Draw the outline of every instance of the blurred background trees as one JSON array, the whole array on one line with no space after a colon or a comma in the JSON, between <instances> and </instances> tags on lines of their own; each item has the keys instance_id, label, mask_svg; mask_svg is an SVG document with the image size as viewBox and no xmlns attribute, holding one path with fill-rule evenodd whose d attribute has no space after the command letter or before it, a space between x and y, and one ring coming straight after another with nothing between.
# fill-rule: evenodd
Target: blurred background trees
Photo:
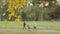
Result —
<instances>
[{"instance_id":1,"label":"blurred background trees","mask_svg":"<svg viewBox=\"0 0 60 34\"><path fill-rule=\"evenodd\" d=\"M22 15L20 16L22 16L22 20L33 21L48 20L60 20L60 0L27 0L27 2L23 7ZM7 9L8 8L6 3L5 7L4 5L2 9L1 4L0 7L0 14L2 14L4 10L4 13ZM1 16L2 19L0 20L4 19L3 20L8 18L9 17L5 17L8 15L4 16ZM17 12L17 10L16 8L15 12L19 15L21 13ZM15 17L12 17L11 21L12 19L15 20ZM1 3L2 3L3 2L1 2ZM6 13L7 13L8 12L6 12ZM1 0L0 0L0 1L1 1Z\"/></svg>"}]
</instances>

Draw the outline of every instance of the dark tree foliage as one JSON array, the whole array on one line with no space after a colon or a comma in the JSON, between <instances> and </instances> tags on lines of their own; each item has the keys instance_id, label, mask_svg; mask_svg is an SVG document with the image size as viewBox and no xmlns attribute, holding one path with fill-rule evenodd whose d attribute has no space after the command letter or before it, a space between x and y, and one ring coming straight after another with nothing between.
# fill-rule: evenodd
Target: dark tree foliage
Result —
<instances>
[{"instance_id":1,"label":"dark tree foliage","mask_svg":"<svg viewBox=\"0 0 60 34\"><path fill-rule=\"evenodd\" d=\"M60 18L60 6L56 8L55 11L51 12L49 15L51 18L52 19L56 20Z\"/></svg>"}]
</instances>

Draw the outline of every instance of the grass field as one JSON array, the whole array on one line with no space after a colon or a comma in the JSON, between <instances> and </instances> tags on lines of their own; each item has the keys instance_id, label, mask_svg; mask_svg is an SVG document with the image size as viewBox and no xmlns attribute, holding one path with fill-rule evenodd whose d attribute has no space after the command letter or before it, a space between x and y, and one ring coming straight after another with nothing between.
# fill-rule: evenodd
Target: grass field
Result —
<instances>
[{"instance_id":1,"label":"grass field","mask_svg":"<svg viewBox=\"0 0 60 34\"><path fill-rule=\"evenodd\" d=\"M37 25L37 29L40 30L60 30L60 21L36 21ZM29 31L25 32L20 33L22 32L19 33L15 32L11 32L5 31L7 32L3 31L5 32L0 32L0 34L5 34L3 33L8 34L60 34L60 33L56 32L27 32ZM9 23L7 27L10 28L16 28L22 30L23 26L23 22L21 20L20 22L15 24L16 25L13 24L14 22L9 21ZM31 21L26 21L27 25L31 25L30 26L33 30L33 23L35 22ZM4 28L5 26L5 25L4 21L0 21L0 28Z\"/></svg>"},{"instance_id":2,"label":"grass field","mask_svg":"<svg viewBox=\"0 0 60 34\"><path fill-rule=\"evenodd\" d=\"M60 32L29 32L31 31L23 32L15 32L3 31L4 32L0 32L0 34L60 34Z\"/></svg>"},{"instance_id":3,"label":"grass field","mask_svg":"<svg viewBox=\"0 0 60 34\"><path fill-rule=\"evenodd\" d=\"M60 22L55 21L51 22L53 21L36 21L37 25L37 29L41 29L39 30L43 29L56 30L60 30ZM13 23L15 22L9 22L8 27L9 28L16 28L20 27L21 30L23 27L23 22L18 23L14 25ZM29 24L32 29L33 27L33 23L35 22L32 21L28 21L26 22L28 26ZM0 22L0 28L4 28L5 27L5 23L4 22Z\"/></svg>"}]
</instances>

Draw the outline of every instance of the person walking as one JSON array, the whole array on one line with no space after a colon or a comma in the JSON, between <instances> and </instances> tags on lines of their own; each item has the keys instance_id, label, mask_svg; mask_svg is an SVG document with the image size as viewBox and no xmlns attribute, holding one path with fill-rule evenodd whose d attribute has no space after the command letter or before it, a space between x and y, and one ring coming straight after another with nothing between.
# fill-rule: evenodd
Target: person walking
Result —
<instances>
[{"instance_id":1,"label":"person walking","mask_svg":"<svg viewBox=\"0 0 60 34\"><path fill-rule=\"evenodd\" d=\"M26 30L26 22L24 21L23 25L23 29Z\"/></svg>"}]
</instances>

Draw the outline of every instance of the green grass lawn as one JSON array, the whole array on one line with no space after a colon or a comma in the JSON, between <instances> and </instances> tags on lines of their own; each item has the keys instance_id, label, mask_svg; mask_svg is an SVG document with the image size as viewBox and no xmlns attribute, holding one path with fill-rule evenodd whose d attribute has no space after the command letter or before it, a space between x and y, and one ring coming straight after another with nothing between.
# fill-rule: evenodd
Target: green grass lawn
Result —
<instances>
[{"instance_id":1,"label":"green grass lawn","mask_svg":"<svg viewBox=\"0 0 60 34\"><path fill-rule=\"evenodd\" d=\"M29 33L25 32L27 33L17 33L20 34L60 34L60 33L54 32L27 32Z\"/></svg>"},{"instance_id":2,"label":"green grass lawn","mask_svg":"<svg viewBox=\"0 0 60 34\"><path fill-rule=\"evenodd\" d=\"M54 32L25 32L21 33L11 32L0 32L0 34L60 34L60 33Z\"/></svg>"},{"instance_id":3,"label":"green grass lawn","mask_svg":"<svg viewBox=\"0 0 60 34\"><path fill-rule=\"evenodd\" d=\"M60 30L60 22L53 21L55 22L49 21L36 21L37 25L37 29L41 29L39 30L43 29L56 30ZM15 26L13 23L14 22L9 22L8 28L16 28L20 27L21 30L23 27L23 22L21 20L19 24L18 22ZM5 23L3 21L1 22L0 20L0 28L4 28L5 27ZM29 25L30 25L31 28L33 28L33 21L29 21L25 22Z\"/></svg>"},{"instance_id":4,"label":"green grass lawn","mask_svg":"<svg viewBox=\"0 0 60 34\"><path fill-rule=\"evenodd\" d=\"M36 21L37 25L37 29L42 30L60 30L60 21ZM15 32L11 32L5 31L7 32L0 32L0 34L60 34L59 32L21 32L19 33ZM23 22L21 21L15 25L14 26L13 22L10 21L8 27L9 28L19 28L19 26L21 31L23 27ZM4 28L5 26L5 22L4 21L0 21L0 28ZM35 22L31 21L30 21L25 22L29 25L30 25L30 26L33 30L33 23Z\"/></svg>"}]
</instances>

